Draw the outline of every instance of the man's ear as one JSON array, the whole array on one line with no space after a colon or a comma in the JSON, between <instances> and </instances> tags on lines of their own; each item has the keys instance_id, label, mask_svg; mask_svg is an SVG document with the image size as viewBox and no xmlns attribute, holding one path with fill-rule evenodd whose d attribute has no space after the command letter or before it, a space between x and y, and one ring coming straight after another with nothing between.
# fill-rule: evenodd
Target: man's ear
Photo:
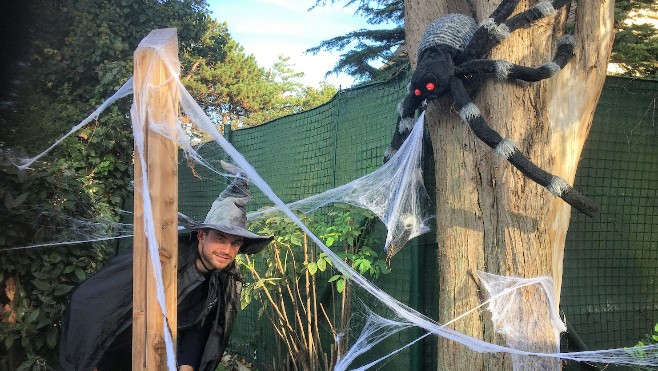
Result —
<instances>
[{"instance_id":1,"label":"man's ear","mask_svg":"<svg viewBox=\"0 0 658 371\"><path fill-rule=\"evenodd\" d=\"M205 233L203 229L198 229L197 232L197 236L199 243L202 243L205 238Z\"/></svg>"}]
</instances>

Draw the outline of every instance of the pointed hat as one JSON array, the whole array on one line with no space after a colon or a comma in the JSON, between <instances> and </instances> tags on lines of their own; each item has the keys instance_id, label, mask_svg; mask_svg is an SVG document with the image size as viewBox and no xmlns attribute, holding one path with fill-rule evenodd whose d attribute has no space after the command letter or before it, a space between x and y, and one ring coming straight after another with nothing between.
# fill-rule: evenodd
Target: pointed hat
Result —
<instances>
[{"instance_id":1,"label":"pointed hat","mask_svg":"<svg viewBox=\"0 0 658 371\"><path fill-rule=\"evenodd\" d=\"M221 166L229 173L235 176L235 178L213 203L203 223L195 221L189 217L179 212L178 217L180 223L187 228L194 229L211 228L229 234L244 237L244 243L240 248L239 253L248 254L254 254L259 252L274 238L271 236L261 236L251 232L246 229L246 224L247 220L245 207L251 200L251 196L247 178L243 170L231 164L221 161Z\"/></svg>"}]
</instances>

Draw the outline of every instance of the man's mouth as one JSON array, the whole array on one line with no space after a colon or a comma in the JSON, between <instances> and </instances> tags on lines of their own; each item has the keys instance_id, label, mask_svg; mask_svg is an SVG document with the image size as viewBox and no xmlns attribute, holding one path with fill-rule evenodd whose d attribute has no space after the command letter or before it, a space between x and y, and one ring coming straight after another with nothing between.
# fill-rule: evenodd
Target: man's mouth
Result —
<instances>
[{"instance_id":1,"label":"man's mouth","mask_svg":"<svg viewBox=\"0 0 658 371\"><path fill-rule=\"evenodd\" d=\"M220 260L225 261L223 260L228 260L229 258L229 256L228 255L220 254L212 254Z\"/></svg>"}]
</instances>

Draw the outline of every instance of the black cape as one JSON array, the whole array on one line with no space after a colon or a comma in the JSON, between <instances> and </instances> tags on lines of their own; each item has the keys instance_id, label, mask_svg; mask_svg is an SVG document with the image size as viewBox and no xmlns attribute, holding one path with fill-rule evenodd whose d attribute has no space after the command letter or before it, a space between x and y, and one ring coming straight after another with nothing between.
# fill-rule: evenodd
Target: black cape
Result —
<instances>
[{"instance_id":1,"label":"black cape","mask_svg":"<svg viewBox=\"0 0 658 371\"><path fill-rule=\"evenodd\" d=\"M116 256L103 269L87 279L73 293L68 307L62 316L62 328L59 347L60 364L63 370L88 371L93 369L118 335L132 327L132 288L133 263L132 252ZM213 323L202 355L199 371L211 371L215 370L227 346L237 312L243 280L237 268L234 264L223 271L213 273L209 279L208 302L219 298L223 299L221 310L210 311L211 318L198 318L197 320L211 319ZM189 278L189 273L195 271L191 267L198 256L196 232L179 236L179 250L178 289L180 303L181 295L189 291L198 281ZM208 311L202 311L200 316L208 315ZM179 313L179 318L185 318L185 313Z\"/></svg>"}]
</instances>

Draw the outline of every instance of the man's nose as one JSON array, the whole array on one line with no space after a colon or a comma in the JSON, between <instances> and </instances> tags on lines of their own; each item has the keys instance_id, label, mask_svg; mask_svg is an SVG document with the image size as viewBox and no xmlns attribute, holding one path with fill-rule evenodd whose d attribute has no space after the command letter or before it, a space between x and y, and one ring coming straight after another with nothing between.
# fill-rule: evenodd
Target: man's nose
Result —
<instances>
[{"instance_id":1,"label":"man's nose","mask_svg":"<svg viewBox=\"0 0 658 371\"><path fill-rule=\"evenodd\" d=\"M231 243L229 242L224 241L219 243L219 250L223 252L229 252L231 247Z\"/></svg>"}]
</instances>

